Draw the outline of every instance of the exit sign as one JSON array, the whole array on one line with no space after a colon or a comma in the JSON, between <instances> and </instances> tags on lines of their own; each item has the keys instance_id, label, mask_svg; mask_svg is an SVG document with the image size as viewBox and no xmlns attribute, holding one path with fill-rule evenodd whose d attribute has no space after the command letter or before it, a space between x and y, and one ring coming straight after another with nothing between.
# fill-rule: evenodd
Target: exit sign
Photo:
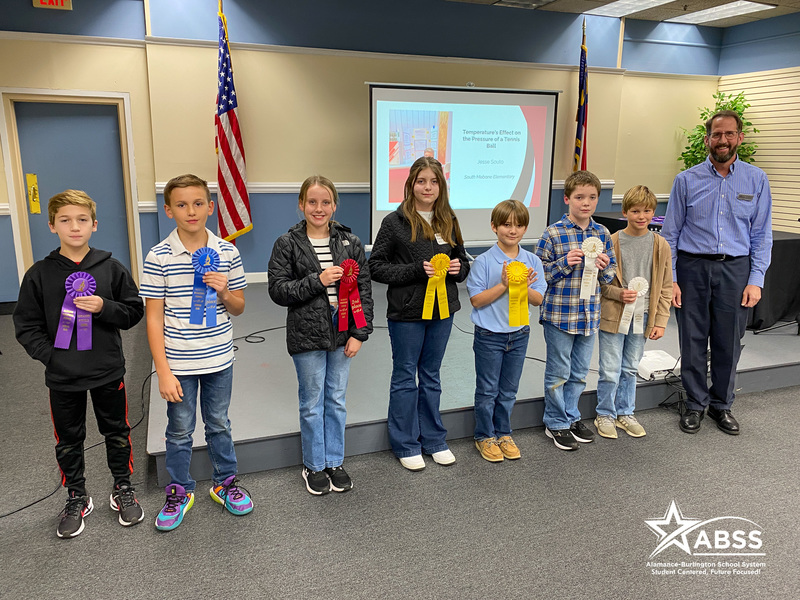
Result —
<instances>
[{"instance_id":1,"label":"exit sign","mask_svg":"<svg viewBox=\"0 0 800 600\"><path fill-rule=\"evenodd\" d=\"M62 10L72 10L72 0L33 0L33 6L37 8L42 8Z\"/></svg>"}]
</instances>

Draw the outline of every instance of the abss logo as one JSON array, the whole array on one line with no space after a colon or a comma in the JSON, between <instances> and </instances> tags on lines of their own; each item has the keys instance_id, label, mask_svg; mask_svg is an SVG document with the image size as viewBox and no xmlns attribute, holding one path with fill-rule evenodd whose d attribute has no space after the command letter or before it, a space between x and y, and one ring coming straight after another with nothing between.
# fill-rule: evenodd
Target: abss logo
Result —
<instances>
[{"instance_id":1,"label":"abss logo","mask_svg":"<svg viewBox=\"0 0 800 600\"><path fill-rule=\"evenodd\" d=\"M757 552L763 548L762 532L763 528L749 519L733 516L715 517L707 520L684 518L676 502L673 499L663 518L645 520L646 525L658 536L658 543L649 558L653 558L668 548L674 546L693 556L764 556L765 552Z\"/></svg>"}]
</instances>

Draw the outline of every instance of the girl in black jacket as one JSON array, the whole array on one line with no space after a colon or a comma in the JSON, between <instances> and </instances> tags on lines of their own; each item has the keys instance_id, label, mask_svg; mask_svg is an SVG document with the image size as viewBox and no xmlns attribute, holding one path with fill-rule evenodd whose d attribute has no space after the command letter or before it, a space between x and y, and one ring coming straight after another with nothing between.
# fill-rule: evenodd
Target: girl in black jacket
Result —
<instances>
[{"instance_id":1,"label":"girl in black jacket","mask_svg":"<svg viewBox=\"0 0 800 600\"><path fill-rule=\"evenodd\" d=\"M453 322L452 314L460 308L456 283L466 280L469 267L458 222L449 204L447 187L440 162L424 156L413 163L405 186L404 199L397 211L385 217L375 240L369 262L371 274L375 280L390 285L387 292L388 306L387 318L393 357L388 420L388 431L392 449L404 467L410 470L419 470L426 467L421 453L431 454L436 463L446 465L453 464L455 459L446 442L446 430L442 424L439 409L441 391L440 368ZM444 279L448 315L440 315L438 302L434 302L432 314L423 317L428 280L436 274L436 268L431 261L438 254L446 254L450 260Z\"/></svg>"},{"instance_id":2,"label":"girl in black jacket","mask_svg":"<svg viewBox=\"0 0 800 600\"><path fill-rule=\"evenodd\" d=\"M352 488L352 481L343 467L346 412L345 395L351 360L372 331L373 306L369 273L362 244L347 228L331 219L338 204L338 195L332 182L325 177L311 176L302 183L298 206L306 218L276 240L268 267L268 285L270 297L279 305L288 307L286 334L288 350L294 361L299 384L300 424L304 468L302 474L310 494L321 495L332 491L343 492Z\"/></svg>"}]
</instances>

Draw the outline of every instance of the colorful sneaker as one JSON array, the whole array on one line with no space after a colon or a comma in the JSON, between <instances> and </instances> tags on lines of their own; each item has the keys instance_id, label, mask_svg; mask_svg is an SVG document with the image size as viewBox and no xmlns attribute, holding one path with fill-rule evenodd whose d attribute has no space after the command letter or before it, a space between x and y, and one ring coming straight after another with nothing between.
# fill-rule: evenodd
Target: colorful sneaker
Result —
<instances>
[{"instance_id":1,"label":"colorful sneaker","mask_svg":"<svg viewBox=\"0 0 800 600\"><path fill-rule=\"evenodd\" d=\"M570 451L579 449L579 445L572 436L570 429L552 430L545 428L546 436L553 440L556 447L560 449Z\"/></svg>"},{"instance_id":2,"label":"colorful sneaker","mask_svg":"<svg viewBox=\"0 0 800 600\"><path fill-rule=\"evenodd\" d=\"M616 420L616 426L625 431L629 435L633 437L642 437L646 435L646 433L644 429L638 421L633 415L619 415Z\"/></svg>"},{"instance_id":3,"label":"colorful sneaker","mask_svg":"<svg viewBox=\"0 0 800 600\"><path fill-rule=\"evenodd\" d=\"M515 460L520 458L521 454L516 444L511 436L501 436L498 440L499 447L504 457L510 460Z\"/></svg>"},{"instance_id":4,"label":"colorful sneaker","mask_svg":"<svg viewBox=\"0 0 800 600\"><path fill-rule=\"evenodd\" d=\"M597 430L597 434L605 438L613 439L617 439L617 435L614 417L608 415L597 415L594 420L594 424Z\"/></svg>"},{"instance_id":5,"label":"colorful sneaker","mask_svg":"<svg viewBox=\"0 0 800 600\"><path fill-rule=\"evenodd\" d=\"M134 494L134 487L125 484L115 487L110 496L110 505L111 509L119 513L119 521L121 525L126 526L134 525L140 522L144 519L144 513Z\"/></svg>"},{"instance_id":6,"label":"colorful sneaker","mask_svg":"<svg viewBox=\"0 0 800 600\"><path fill-rule=\"evenodd\" d=\"M502 462L504 458L502 451L501 451L496 438L492 437L481 440L475 440L475 445L484 459L490 462Z\"/></svg>"},{"instance_id":7,"label":"colorful sneaker","mask_svg":"<svg viewBox=\"0 0 800 600\"><path fill-rule=\"evenodd\" d=\"M167 496L166 502L156 518L155 524L157 529L163 531L169 531L178 527L181 523L186 512L193 506L194 500L194 492L188 492L181 486L177 484L171 484L165 488Z\"/></svg>"},{"instance_id":8,"label":"colorful sneaker","mask_svg":"<svg viewBox=\"0 0 800 600\"><path fill-rule=\"evenodd\" d=\"M306 484L308 492L314 495L323 495L330 492L330 481L326 472L322 470L318 471L312 471L304 466L302 472L302 476Z\"/></svg>"},{"instance_id":9,"label":"colorful sneaker","mask_svg":"<svg viewBox=\"0 0 800 600\"><path fill-rule=\"evenodd\" d=\"M60 514L60 521L57 530L57 537L66 539L78 536L84 530L84 517L88 516L93 510L92 498L87 495L79 496L71 492L65 505L65 507Z\"/></svg>"},{"instance_id":10,"label":"colorful sneaker","mask_svg":"<svg viewBox=\"0 0 800 600\"><path fill-rule=\"evenodd\" d=\"M330 480L330 490L337 492L345 492L353 488L353 482L342 466L331 468L326 468L325 472Z\"/></svg>"},{"instance_id":11,"label":"colorful sneaker","mask_svg":"<svg viewBox=\"0 0 800 600\"><path fill-rule=\"evenodd\" d=\"M210 492L211 498L215 501L221 504L231 513L238 516L250 513L253 509L253 503L247 490L239 485L235 475L227 478L222 484L211 487Z\"/></svg>"},{"instance_id":12,"label":"colorful sneaker","mask_svg":"<svg viewBox=\"0 0 800 600\"><path fill-rule=\"evenodd\" d=\"M582 443L590 443L594 441L594 433L580 421L576 421L571 425L569 430L576 441Z\"/></svg>"}]
</instances>

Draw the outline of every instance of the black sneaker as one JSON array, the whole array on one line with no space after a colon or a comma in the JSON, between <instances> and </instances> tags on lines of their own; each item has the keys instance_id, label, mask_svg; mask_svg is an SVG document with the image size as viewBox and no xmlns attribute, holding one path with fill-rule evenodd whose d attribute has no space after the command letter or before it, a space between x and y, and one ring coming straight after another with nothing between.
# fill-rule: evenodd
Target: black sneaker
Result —
<instances>
[{"instance_id":1,"label":"black sneaker","mask_svg":"<svg viewBox=\"0 0 800 600\"><path fill-rule=\"evenodd\" d=\"M93 505L91 497L86 495L82 496L76 496L73 491L69 496L65 506L59 516L61 517L57 530L57 536L60 538L70 538L78 536L84 530L84 517L88 516L93 510Z\"/></svg>"},{"instance_id":2,"label":"black sneaker","mask_svg":"<svg viewBox=\"0 0 800 600\"><path fill-rule=\"evenodd\" d=\"M126 526L134 525L140 522L144 519L144 513L134 494L134 488L128 485L123 485L115 487L110 496L110 508L119 513L119 521L121 525Z\"/></svg>"},{"instance_id":3,"label":"black sneaker","mask_svg":"<svg viewBox=\"0 0 800 600\"><path fill-rule=\"evenodd\" d=\"M576 441L582 443L589 443L593 442L595 436L594 432L584 425L580 420L576 422L572 423L569 430Z\"/></svg>"},{"instance_id":4,"label":"black sneaker","mask_svg":"<svg viewBox=\"0 0 800 600\"><path fill-rule=\"evenodd\" d=\"M303 467L302 476L306 483L307 490L314 495L323 495L329 493L331 488L330 481L325 471L312 471L305 467Z\"/></svg>"},{"instance_id":5,"label":"black sneaker","mask_svg":"<svg viewBox=\"0 0 800 600\"><path fill-rule=\"evenodd\" d=\"M545 427L545 432L548 437L553 440L556 447L562 450L577 450L579 447L578 443L574 439L570 429L552 430L552 431Z\"/></svg>"},{"instance_id":6,"label":"black sneaker","mask_svg":"<svg viewBox=\"0 0 800 600\"><path fill-rule=\"evenodd\" d=\"M344 492L353 488L353 482L342 466L332 468L326 468L325 471L330 480L330 489L336 492Z\"/></svg>"}]
</instances>

